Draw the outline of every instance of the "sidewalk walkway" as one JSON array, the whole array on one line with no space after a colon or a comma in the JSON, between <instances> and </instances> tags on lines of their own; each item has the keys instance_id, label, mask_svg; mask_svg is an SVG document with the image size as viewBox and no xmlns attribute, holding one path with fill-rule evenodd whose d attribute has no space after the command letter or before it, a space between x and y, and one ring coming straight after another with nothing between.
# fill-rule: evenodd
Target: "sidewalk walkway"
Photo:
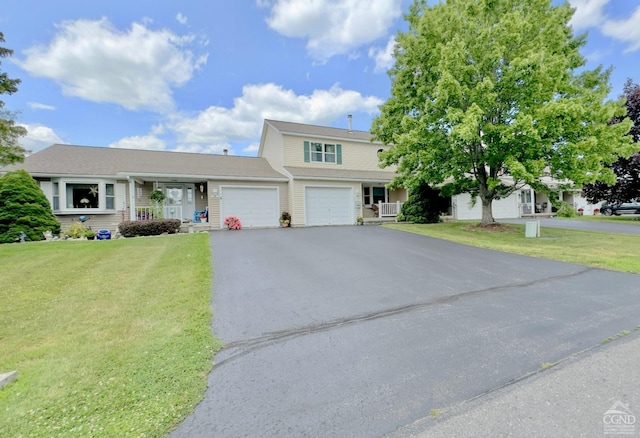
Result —
<instances>
[{"instance_id":1,"label":"sidewalk walkway","mask_svg":"<svg viewBox=\"0 0 640 438\"><path fill-rule=\"evenodd\" d=\"M572 358L522 381L453 408L436 418L427 417L399 430L390 436L399 437L560 437L601 437L625 433L621 436L640 436L640 333L636 330L631 334Z\"/></svg>"}]
</instances>

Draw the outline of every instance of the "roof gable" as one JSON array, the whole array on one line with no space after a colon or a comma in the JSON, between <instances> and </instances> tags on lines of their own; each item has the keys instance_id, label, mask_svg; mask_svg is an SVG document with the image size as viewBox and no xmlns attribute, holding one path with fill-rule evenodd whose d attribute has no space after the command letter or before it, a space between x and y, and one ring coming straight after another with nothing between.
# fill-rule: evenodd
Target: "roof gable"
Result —
<instances>
[{"instance_id":1,"label":"roof gable","mask_svg":"<svg viewBox=\"0 0 640 438\"><path fill-rule=\"evenodd\" d=\"M271 126L282 134L298 136L324 138L345 141L364 142L378 144L382 144L381 142L372 140L372 136L370 132L328 127L290 122L271 120L266 119L264 123Z\"/></svg>"}]
</instances>

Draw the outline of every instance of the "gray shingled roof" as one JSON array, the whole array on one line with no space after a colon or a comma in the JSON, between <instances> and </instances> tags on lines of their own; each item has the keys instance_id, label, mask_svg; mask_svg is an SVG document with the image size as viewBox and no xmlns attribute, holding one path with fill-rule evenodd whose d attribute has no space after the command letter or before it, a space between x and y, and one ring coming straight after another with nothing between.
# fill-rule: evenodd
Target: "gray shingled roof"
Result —
<instances>
[{"instance_id":1,"label":"gray shingled roof","mask_svg":"<svg viewBox=\"0 0 640 438\"><path fill-rule=\"evenodd\" d=\"M96 147L55 144L26 158L24 162L4 167L0 171L4 172L19 169L24 169L33 175L72 175L113 176L121 175L144 176L182 176L186 177L268 179L288 180L285 176L275 171L264 158L254 157L245 157L205 154Z\"/></svg>"},{"instance_id":2,"label":"gray shingled roof","mask_svg":"<svg viewBox=\"0 0 640 438\"><path fill-rule=\"evenodd\" d=\"M331 179L348 181L369 182L390 182L397 174L385 171L368 171L326 168L299 167L285 166L284 168L295 178Z\"/></svg>"},{"instance_id":3,"label":"gray shingled roof","mask_svg":"<svg viewBox=\"0 0 640 438\"><path fill-rule=\"evenodd\" d=\"M272 120L265 120L265 122L284 134L306 136L310 136L364 142L371 142L371 136L370 132L344 129L304 124ZM375 144L383 144L376 141Z\"/></svg>"}]
</instances>

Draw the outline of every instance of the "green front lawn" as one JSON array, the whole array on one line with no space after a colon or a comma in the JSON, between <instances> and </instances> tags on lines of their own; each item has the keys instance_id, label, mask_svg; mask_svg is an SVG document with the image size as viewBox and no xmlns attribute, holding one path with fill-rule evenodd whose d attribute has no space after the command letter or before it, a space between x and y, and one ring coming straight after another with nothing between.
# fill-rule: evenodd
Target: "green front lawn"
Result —
<instances>
[{"instance_id":1,"label":"green front lawn","mask_svg":"<svg viewBox=\"0 0 640 438\"><path fill-rule=\"evenodd\" d=\"M210 303L212 270L209 240L207 233L104 241L64 241L0 245L1 270L0 275L0 373L18 370L18 381L0 391L0 436L91 436L95 437L164 436L190 412L203 395L214 352L220 348L220 343L212 335Z\"/></svg>"},{"instance_id":2,"label":"green front lawn","mask_svg":"<svg viewBox=\"0 0 640 438\"><path fill-rule=\"evenodd\" d=\"M421 225L415 224L390 224L385 226L391 228L483 248L563 261L596 267L627 272L640 273L640 236L632 235L581 231L542 227L541 238L525 238L524 233L524 225L503 225L503 231L488 231L476 228L469 222L445 222L445 223Z\"/></svg>"},{"instance_id":3,"label":"green front lawn","mask_svg":"<svg viewBox=\"0 0 640 438\"><path fill-rule=\"evenodd\" d=\"M640 226L640 215L633 215L627 214L618 216L614 215L610 216L605 216L600 214L598 215L578 216L570 218L555 217L554 219L580 220L583 221L607 222L614 223L623 223L631 225L635 225Z\"/></svg>"}]
</instances>

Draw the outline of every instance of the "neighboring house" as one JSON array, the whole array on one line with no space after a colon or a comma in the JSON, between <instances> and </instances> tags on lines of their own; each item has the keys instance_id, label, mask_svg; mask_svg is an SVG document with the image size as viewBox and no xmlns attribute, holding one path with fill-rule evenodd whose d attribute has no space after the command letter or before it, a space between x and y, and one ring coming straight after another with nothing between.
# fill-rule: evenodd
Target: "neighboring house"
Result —
<instances>
[{"instance_id":1,"label":"neighboring house","mask_svg":"<svg viewBox=\"0 0 640 438\"><path fill-rule=\"evenodd\" d=\"M65 145L56 144L26 158L24 162L0 168L0 173L23 168L39 182L64 230L81 216L89 217L88 225L95 229L105 228L115 231L119 222L126 220L144 220L155 217L176 218L185 223L200 222L200 216L206 211L207 228L224 228L224 217L238 216L244 227L278 227L280 214L286 210L292 217L291 224L295 226L338 225L354 224L358 216L371 219L395 218L407 196L406 189L390 190L385 186L396 176L394 167L379 169L378 154L390 146L372 140L370 133L351 129L349 120L349 129L342 129L271 120L264 121L258 157L243 157L220 155ZM504 199L494 201L493 210L495 219L552 214L552 207L546 195L525 187ZM468 193L452 197L447 216L457 219L481 219L481 204L472 202ZM561 193L561 198L577 209L584 208L584 214L593 214L593 208L575 191ZM149 200L149 194L155 189L162 190L166 197L160 212Z\"/></svg>"},{"instance_id":2,"label":"neighboring house","mask_svg":"<svg viewBox=\"0 0 640 438\"><path fill-rule=\"evenodd\" d=\"M288 208L288 178L275 171L264 158L204 154L78 146L56 144L26 158L24 162L2 168L2 173L21 168L28 172L39 182L64 230L81 216L89 218L88 224L94 229L105 228L115 231L122 220L144 220L158 215L149 199L150 192L157 188L166 194L162 216L192 222L196 211L208 210L208 222L212 228L222 227L225 215L237 215L243 218L243 225L248 227L277 226L280 212Z\"/></svg>"},{"instance_id":3,"label":"neighboring house","mask_svg":"<svg viewBox=\"0 0 640 438\"><path fill-rule=\"evenodd\" d=\"M493 201L492 209L494 218L498 220L500 219L543 216L552 216L556 211L546 193L535 190L527 185L516 190L508 197ZM457 220L480 220L482 216L482 207L479 197L474 204L469 194L461 194L453 197L452 202L451 217ZM558 192L559 199L567 203L576 210L582 209L584 215L593 215L595 209L599 209L600 204L592 205L583 197L577 188ZM550 177L543 177L542 182L551 189L558 190L560 182ZM504 182L509 185L510 180L507 176Z\"/></svg>"},{"instance_id":4,"label":"neighboring house","mask_svg":"<svg viewBox=\"0 0 640 438\"><path fill-rule=\"evenodd\" d=\"M370 133L366 132L270 120L265 120L258 155L266 159L275 170L287 176L289 180L288 190L289 206L293 225L331 225L354 224L357 216L368 218L376 216L395 217L402 204L408 198L406 189L390 190L385 187L395 176L394 168L379 169L378 153L389 147L379 142L372 142Z\"/></svg>"}]
</instances>

